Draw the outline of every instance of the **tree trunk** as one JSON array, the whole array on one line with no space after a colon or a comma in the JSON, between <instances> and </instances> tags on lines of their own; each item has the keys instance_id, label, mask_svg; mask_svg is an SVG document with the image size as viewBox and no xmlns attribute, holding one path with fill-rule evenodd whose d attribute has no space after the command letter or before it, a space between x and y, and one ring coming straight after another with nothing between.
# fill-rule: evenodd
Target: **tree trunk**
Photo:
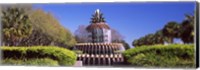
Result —
<instances>
[{"instance_id":1,"label":"tree trunk","mask_svg":"<svg viewBox=\"0 0 200 70\"><path fill-rule=\"evenodd\" d=\"M173 44L173 37L170 37L170 42L168 43Z\"/></svg>"}]
</instances>

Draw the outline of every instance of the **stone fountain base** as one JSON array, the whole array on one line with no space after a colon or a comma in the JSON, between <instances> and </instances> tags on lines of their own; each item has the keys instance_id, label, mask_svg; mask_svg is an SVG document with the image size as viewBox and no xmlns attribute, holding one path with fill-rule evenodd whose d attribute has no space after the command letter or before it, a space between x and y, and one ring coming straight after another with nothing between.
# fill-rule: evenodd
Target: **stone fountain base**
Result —
<instances>
[{"instance_id":1,"label":"stone fountain base","mask_svg":"<svg viewBox=\"0 0 200 70\"><path fill-rule=\"evenodd\" d=\"M124 51L125 50L120 50L124 48L122 44L120 43L80 43L76 45L75 48L76 50L80 50L83 51L83 54L77 54L78 58L77 56L77 61L82 61L83 65L86 66L94 66L92 65L97 66L103 66L112 65L124 62L124 59L120 51Z\"/></svg>"}]
</instances>

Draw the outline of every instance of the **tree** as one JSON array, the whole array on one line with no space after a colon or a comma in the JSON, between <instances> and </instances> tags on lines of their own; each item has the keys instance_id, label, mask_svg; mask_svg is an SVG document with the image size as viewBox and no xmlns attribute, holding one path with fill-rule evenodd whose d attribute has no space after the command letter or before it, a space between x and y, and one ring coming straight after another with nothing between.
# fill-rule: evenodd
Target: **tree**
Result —
<instances>
[{"instance_id":1,"label":"tree","mask_svg":"<svg viewBox=\"0 0 200 70\"><path fill-rule=\"evenodd\" d=\"M144 37L145 41L144 39L144 44L149 45L153 45L155 40L154 39L154 34L149 34Z\"/></svg>"},{"instance_id":2,"label":"tree","mask_svg":"<svg viewBox=\"0 0 200 70\"><path fill-rule=\"evenodd\" d=\"M132 45L138 47L136 46L147 45L162 44L166 43L164 42L173 43L173 39L176 38L181 38L181 40L185 43L193 43L194 41L194 16L188 15L187 14L185 15L186 19L180 24L176 23L178 22L173 21L169 22L165 25L163 29L159 30L155 33L153 34L149 34L143 37L140 37L140 38L133 41L132 44Z\"/></svg>"},{"instance_id":3,"label":"tree","mask_svg":"<svg viewBox=\"0 0 200 70\"><path fill-rule=\"evenodd\" d=\"M111 41L114 42L121 42L122 41L124 37L116 30L115 29L111 29L111 38L112 36Z\"/></svg>"},{"instance_id":4,"label":"tree","mask_svg":"<svg viewBox=\"0 0 200 70\"><path fill-rule=\"evenodd\" d=\"M122 38L124 38L117 30L113 29L111 29L111 38L112 36L111 40L112 38L112 43L122 43L124 47L126 50L129 49L130 49L130 47L128 43Z\"/></svg>"},{"instance_id":5,"label":"tree","mask_svg":"<svg viewBox=\"0 0 200 70\"><path fill-rule=\"evenodd\" d=\"M168 22L170 23L166 24L162 30L158 30L157 32L151 34L145 35L145 36L138 39L139 40L134 40L132 43L133 46L137 46L148 45L163 44L164 44L164 42L174 43L173 42L173 38L179 38L180 36L180 31L179 33L180 27L180 25L178 23L174 22Z\"/></svg>"},{"instance_id":6,"label":"tree","mask_svg":"<svg viewBox=\"0 0 200 70\"><path fill-rule=\"evenodd\" d=\"M173 38L178 38L180 35L180 31L179 33L180 26L177 22L173 21L169 22L167 22L169 23L165 25L163 29L163 34L167 39L168 44L169 43L173 43Z\"/></svg>"},{"instance_id":7,"label":"tree","mask_svg":"<svg viewBox=\"0 0 200 70\"><path fill-rule=\"evenodd\" d=\"M132 42L132 46L136 46L134 47L139 46L139 40L135 39L137 40L135 40Z\"/></svg>"},{"instance_id":8,"label":"tree","mask_svg":"<svg viewBox=\"0 0 200 70\"><path fill-rule=\"evenodd\" d=\"M194 41L194 16L188 15L187 14L185 15L186 19L181 23L181 28L180 33L181 31L181 37L180 35L181 40L185 43L193 43Z\"/></svg>"},{"instance_id":9,"label":"tree","mask_svg":"<svg viewBox=\"0 0 200 70\"><path fill-rule=\"evenodd\" d=\"M138 47L136 46L149 45L162 44L164 44L165 40L166 42L166 37L163 35L162 30L159 30L155 33L150 34L143 36L145 37L140 37L140 38L133 41L132 44L133 46Z\"/></svg>"},{"instance_id":10,"label":"tree","mask_svg":"<svg viewBox=\"0 0 200 70\"><path fill-rule=\"evenodd\" d=\"M130 49L130 47L128 43L124 40L121 41L121 42L123 45L125 49L126 50Z\"/></svg>"},{"instance_id":11,"label":"tree","mask_svg":"<svg viewBox=\"0 0 200 70\"><path fill-rule=\"evenodd\" d=\"M155 40L156 44L164 44L164 43L166 40L166 38L163 34L162 30L158 30L155 34L154 36L156 41Z\"/></svg>"},{"instance_id":12,"label":"tree","mask_svg":"<svg viewBox=\"0 0 200 70\"><path fill-rule=\"evenodd\" d=\"M62 47L66 47L68 48L74 46L76 42L73 36L70 32L70 31L66 29L62 26L60 24L56 18L50 13L47 13L40 9L35 9L37 10L32 10L30 13L31 25L32 23L33 29L32 33L28 38L24 38L23 41L24 42L20 44L22 45L32 46L35 45L44 45L48 46L49 45L53 45Z\"/></svg>"},{"instance_id":13,"label":"tree","mask_svg":"<svg viewBox=\"0 0 200 70\"><path fill-rule=\"evenodd\" d=\"M76 30L74 34L75 36L76 41L79 43L86 43L88 40L88 33L86 29L86 26L84 25L80 25L77 30Z\"/></svg>"},{"instance_id":14,"label":"tree","mask_svg":"<svg viewBox=\"0 0 200 70\"><path fill-rule=\"evenodd\" d=\"M132 45L136 47L136 46L147 45L151 45L155 44L154 35L155 34L147 34L149 35L145 35L145 36L138 39L139 40L134 40L132 43Z\"/></svg>"},{"instance_id":15,"label":"tree","mask_svg":"<svg viewBox=\"0 0 200 70\"><path fill-rule=\"evenodd\" d=\"M9 7L5 9L2 12L2 21L3 29L2 27L3 35L3 41L6 46L18 46L18 45L21 41L24 38L30 35L32 31L32 27L30 23L29 15L27 14L23 8L11 7Z\"/></svg>"}]
</instances>

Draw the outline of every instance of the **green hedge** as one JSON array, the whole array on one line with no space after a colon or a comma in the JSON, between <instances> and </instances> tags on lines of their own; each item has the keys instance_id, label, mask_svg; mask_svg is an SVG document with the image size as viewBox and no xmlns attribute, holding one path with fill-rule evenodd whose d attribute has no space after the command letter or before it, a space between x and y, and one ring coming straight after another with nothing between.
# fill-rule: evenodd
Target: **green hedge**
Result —
<instances>
[{"instance_id":1,"label":"green hedge","mask_svg":"<svg viewBox=\"0 0 200 70\"><path fill-rule=\"evenodd\" d=\"M4 59L2 62L2 64L7 65L30 65L43 66L59 66L58 61L47 58L42 58L40 59L31 59L23 60L17 59L19 60L11 59Z\"/></svg>"},{"instance_id":2,"label":"green hedge","mask_svg":"<svg viewBox=\"0 0 200 70\"><path fill-rule=\"evenodd\" d=\"M123 54L128 63L129 63L134 66L151 67L195 67L194 50L194 45L188 44L172 44L170 45L159 45L145 46L137 47L132 49L126 50L128 51L123 52Z\"/></svg>"},{"instance_id":3,"label":"green hedge","mask_svg":"<svg viewBox=\"0 0 200 70\"><path fill-rule=\"evenodd\" d=\"M17 60L32 59L48 58L50 58L54 60L58 61L59 65L65 66L69 66L74 64L76 60L76 54L74 52L67 49L54 46L35 46L31 47L1 47L3 55L3 59L12 59Z\"/></svg>"}]
</instances>

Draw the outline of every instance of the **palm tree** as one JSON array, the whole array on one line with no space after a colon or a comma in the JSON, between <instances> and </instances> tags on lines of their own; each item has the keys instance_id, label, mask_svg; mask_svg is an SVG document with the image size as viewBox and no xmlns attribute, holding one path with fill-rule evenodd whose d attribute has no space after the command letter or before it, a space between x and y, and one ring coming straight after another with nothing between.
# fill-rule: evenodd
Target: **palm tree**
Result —
<instances>
[{"instance_id":1,"label":"palm tree","mask_svg":"<svg viewBox=\"0 0 200 70\"><path fill-rule=\"evenodd\" d=\"M173 22L169 22L167 25L166 24L162 30L163 34L167 39L168 44L169 43L173 43L173 38L175 38L179 37L180 34L179 33L180 26L177 22L171 21Z\"/></svg>"},{"instance_id":2,"label":"palm tree","mask_svg":"<svg viewBox=\"0 0 200 70\"><path fill-rule=\"evenodd\" d=\"M8 9L2 11L3 16L2 16L3 32L4 39L2 40L7 44L5 45L12 46L17 46L17 44L19 44L21 40L21 39L27 37L30 33L31 35L32 29L31 24L28 22L30 22L29 17L26 13L24 9L20 8L16 8L12 7L14 8L8 7L10 8L6 8Z\"/></svg>"},{"instance_id":3,"label":"palm tree","mask_svg":"<svg viewBox=\"0 0 200 70\"><path fill-rule=\"evenodd\" d=\"M193 43L194 41L194 16L188 15L187 14L185 15L186 19L181 23L181 29L180 33L181 31L181 36L180 36L183 42L186 43Z\"/></svg>"}]
</instances>

